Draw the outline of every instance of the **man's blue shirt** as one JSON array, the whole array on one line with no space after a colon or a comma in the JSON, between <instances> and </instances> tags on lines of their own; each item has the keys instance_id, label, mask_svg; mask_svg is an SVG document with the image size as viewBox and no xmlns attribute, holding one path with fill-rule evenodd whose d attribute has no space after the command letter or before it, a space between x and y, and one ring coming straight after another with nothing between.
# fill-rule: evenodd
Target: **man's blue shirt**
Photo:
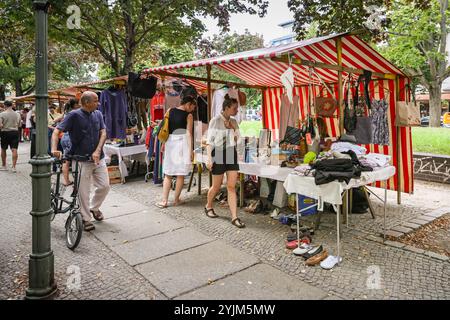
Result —
<instances>
[{"instance_id":1,"label":"man's blue shirt","mask_svg":"<svg viewBox=\"0 0 450 320\"><path fill-rule=\"evenodd\" d=\"M100 130L105 129L105 124L103 118L103 116L100 111L96 110L90 113L80 108L65 115L64 120L56 128L62 131L70 133L69 134L72 146L69 152L70 155L84 156L88 155L91 156L98 146L100 138ZM101 158L105 157L101 151Z\"/></svg>"}]
</instances>

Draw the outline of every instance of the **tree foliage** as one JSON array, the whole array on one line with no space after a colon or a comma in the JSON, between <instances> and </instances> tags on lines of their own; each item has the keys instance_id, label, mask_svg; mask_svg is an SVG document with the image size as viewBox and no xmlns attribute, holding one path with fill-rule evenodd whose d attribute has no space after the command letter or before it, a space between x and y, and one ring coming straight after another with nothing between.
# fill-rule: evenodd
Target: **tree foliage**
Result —
<instances>
[{"instance_id":1,"label":"tree foliage","mask_svg":"<svg viewBox=\"0 0 450 320\"><path fill-rule=\"evenodd\" d=\"M367 29L366 24L372 17L372 12L371 7L381 7L384 5L389 4L389 0L288 0L288 8L293 12L295 21L294 26L294 30L298 36L299 41L307 38L309 27L312 23L317 23L317 36L327 35L336 32L336 33L357 30L367 30L362 37L369 38L373 38L375 34L371 33ZM380 18L379 22L384 25L388 22Z\"/></svg>"},{"instance_id":2,"label":"tree foliage","mask_svg":"<svg viewBox=\"0 0 450 320\"><path fill-rule=\"evenodd\" d=\"M417 82L426 88L430 95L430 126L440 126L441 104L441 96L442 82L450 76L450 70L447 66L447 56L446 52L448 31L450 26L448 18L450 12L448 8L448 0L432 0L425 3L422 1L401 0L393 2L388 14L391 23L388 29L388 45L380 46L380 51L395 64L402 68L405 72L415 78Z\"/></svg>"},{"instance_id":3,"label":"tree foliage","mask_svg":"<svg viewBox=\"0 0 450 320\"><path fill-rule=\"evenodd\" d=\"M178 46L191 43L199 38L205 29L202 19L208 16L218 19L218 25L224 30L228 30L230 13L244 13L264 15L267 9L267 0L247 0L243 1L233 0L120 0L113 1L97 0L53 0L52 5L52 23L55 32L54 36L61 40L82 45L86 49L95 49L110 66L116 75L122 75L132 70L136 62L151 47L158 43L164 43L170 46ZM67 29L66 20L71 16L67 13L67 9L71 4L79 7L81 11L81 29Z\"/></svg>"}]
</instances>

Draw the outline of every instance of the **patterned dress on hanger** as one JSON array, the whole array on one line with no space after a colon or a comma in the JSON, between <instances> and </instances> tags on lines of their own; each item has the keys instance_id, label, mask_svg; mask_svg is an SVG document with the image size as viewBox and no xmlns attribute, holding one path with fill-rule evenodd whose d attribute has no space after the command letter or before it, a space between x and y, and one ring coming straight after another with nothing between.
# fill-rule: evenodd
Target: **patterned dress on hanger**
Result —
<instances>
[{"instance_id":1,"label":"patterned dress on hanger","mask_svg":"<svg viewBox=\"0 0 450 320\"><path fill-rule=\"evenodd\" d=\"M387 114L389 106L387 101L385 99L377 100L373 99L371 108L372 114L372 143L382 145L389 145L389 135L388 118L388 114Z\"/></svg>"}]
</instances>

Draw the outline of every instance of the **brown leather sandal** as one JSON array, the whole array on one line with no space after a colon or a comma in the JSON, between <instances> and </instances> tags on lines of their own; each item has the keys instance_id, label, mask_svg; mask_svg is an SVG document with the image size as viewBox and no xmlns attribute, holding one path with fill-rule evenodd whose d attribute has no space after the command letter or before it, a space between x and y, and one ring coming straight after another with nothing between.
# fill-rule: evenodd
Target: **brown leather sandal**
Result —
<instances>
[{"instance_id":1,"label":"brown leather sandal","mask_svg":"<svg viewBox=\"0 0 450 320\"><path fill-rule=\"evenodd\" d=\"M215 212L213 208L207 209L205 206L204 211L206 215L207 216L211 218L217 218L218 216Z\"/></svg>"},{"instance_id":2,"label":"brown leather sandal","mask_svg":"<svg viewBox=\"0 0 450 320\"><path fill-rule=\"evenodd\" d=\"M240 228L244 228L245 226L245 224L238 218L236 218L232 220L231 223L237 227Z\"/></svg>"},{"instance_id":3,"label":"brown leather sandal","mask_svg":"<svg viewBox=\"0 0 450 320\"><path fill-rule=\"evenodd\" d=\"M101 211L99 209L98 211L90 210L90 211L92 214L95 220L100 221L101 221L105 218L104 217Z\"/></svg>"}]
</instances>

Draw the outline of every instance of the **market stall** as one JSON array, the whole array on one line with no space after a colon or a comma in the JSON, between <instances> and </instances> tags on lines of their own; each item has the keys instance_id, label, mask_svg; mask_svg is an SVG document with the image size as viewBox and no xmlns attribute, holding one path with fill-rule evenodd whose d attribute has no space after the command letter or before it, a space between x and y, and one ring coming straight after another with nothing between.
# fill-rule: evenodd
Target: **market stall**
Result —
<instances>
[{"instance_id":1,"label":"market stall","mask_svg":"<svg viewBox=\"0 0 450 320\"><path fill-rule=\"evenodd\" d=\"M397 191L399 205L401 201L401 192L413 193L413 183L411 129L406 126L396 126L398 101L408 100L410 94L408 77L355 34L347 32L274 47L260 49L224 56L147 69L143 71L150 75L161 75L203 81L207 84L209 120L214 110L212 84L227 84L239 88L249 88L260 89L263 97L263 124L265 129L271 129L271 141L285 142L290 127L300 129L320 117L326 124L328 136L335 139L342 137L343 133L354 134L365 154L386 155L389 161L375 173L362 172L358 178L343 182L332 181L324 188L317 185L317 179L299 175L286 168L274 168L272 163L257 160L250 164L245 160L240 163L241 181L244 174L268 177L283 182L287 192L306 195L319 201L319 207L324 200L338 207L343 202L341 197L349 195L347 191L356 186L371 185ZM218 79L211 79L211 67L217 67L239 78L242 82L231 83ZM205 67L207 76L203 78L182 74L181 69ZM336 102L336 107L331 109L324 108L324 101L330 98ZM357 126L367 123L371 136L360 135L365 129ZM197 163L203 163L204 156L201 152L197 157ZM305 136L310 139L316 133L310 129ZM338 225L338 262L339 260L339 218ZM358 91L364 93L358 103ZM365 109L360 109L360 105L365 105Z\"/></svg>"}]
</instances>

